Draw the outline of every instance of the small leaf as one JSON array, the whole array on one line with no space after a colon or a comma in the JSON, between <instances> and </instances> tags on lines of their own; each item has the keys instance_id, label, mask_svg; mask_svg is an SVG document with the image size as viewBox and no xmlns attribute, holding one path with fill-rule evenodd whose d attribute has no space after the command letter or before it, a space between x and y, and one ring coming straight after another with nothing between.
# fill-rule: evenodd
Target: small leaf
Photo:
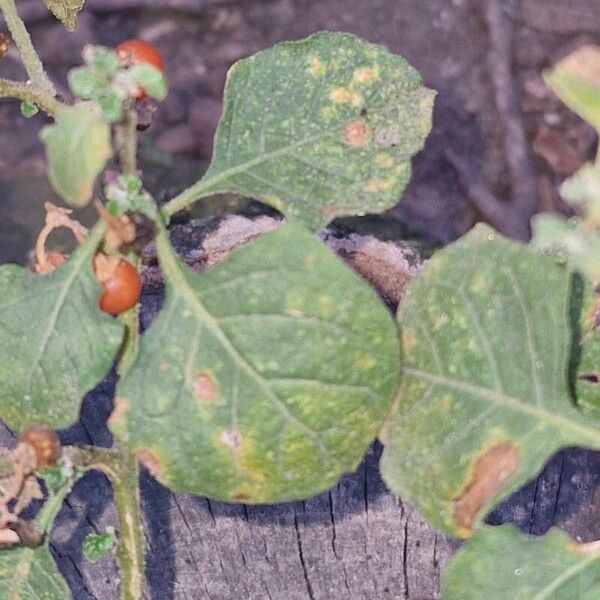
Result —
<instances>
[{"instance_id":1,"label":"small leaf","mask_svg":"<svg viewBox=\"0 0 600 600\"><path fill-rule=\"evenodd\" d=\"M39 109L36 105L25 102L21 102L20 106L20 110L23 117L27 118L31 118L39 113Z\"/></svg>"},{"instance_id":2,"label":"small leaf","mask_svg":"<svg viewBox=\"0 0 600 600\"><path fill-rule=\"evenodd\" d=\"M159 100L163 100L167 96L168 90L167 80L162 72L151 65L145 64L136 64L125 71L127 78L139 85L149 97Z\"/></svg>"},{"instance_id":3,"label":"small leaf","mask_svg":"<svg viewBox=\"0 0 600 600\"><path fill-rule=\"evenodd\" d=\"M198 277L175 256L164 232L157 239L157 249L167 284L166 306L144 335L136 362L118 385L116 408L110 420L112 432L125 441L160 481L172 489L230 501L261 503L304 498L331 487L343 473L355 469L383 422L397 384L399 357L396 328L388 312L371 288L307 231L296 224L287 224L234 251L226 261Z\"/></svg>"},{"instance_id":4,"label":"small leaf","mask_svg":"<svg viewBox=\"0 0 600 600\"><path fill-rule=\"evenodd\" d=\"M85 558L90 562L95 563L112 551L115 545L116 540L115 529L111 526L107 526L104 534L89 534L84 540L82 544L82 551Z\"/></svg>"},{"instance_id":5,"label":"small leaf","mask_svg":"<svg viewBox=\"0 0 600 600\"><path fill-rule=\"evenodd\" d=\"M9 265L0 268L0 417L12 430L21 430L30 425L46 424L56 429L64 427L76 420L83 395L96 385L108 370L118 350L122 336L122 327L118 322L100 312L98 306L101 288L92 271L92 257L101 238L102 230L94 230L90 237L71 257L67 262L48 275L34 275L20 267Z\"/></svg>"},{"instance_id":6,"label":"small leaf","mask_svg":"<svg viewBox=\"0 0 600 600\"><path fill-rule=\"evenodd\" d=\"M84 4L85 0L43 0L48 8L65 26L69 30L74 30L76 26L77 16Z\"/></svg>"},{"instance_id":7,"label":"small leaf","mask_svg":"<svg viewBox=\"0 0 600 600\"><path fill-rule=\"evenodd\" d=\"M84 207L92 198L96 178L112 155L110 129L97 108L92 103L82 103L61 109L55 124L45 127L41 135L46 148L50 181L54 189L68 204L78 207Z\"/></svg>"},{"instance_id":8,"label":"small leaf","mask_svg":"<svg viewBox=\"0 0 600 600\"><path fill-rule=\"evenodd\" d=\"M566 534L556 528L540 539L523 535L514 527L506 525L497 527L486 527L476 533L450 561L444 574L442 586L442 597L446 600L527 600L537 599L570 600L594 600L600 597L600 546L597 542L589 544L579 544L572 542Z\"/></svg>"},{"instance_id":9,"label":"small leaf","mask_svg":"<svg viewBox=\"0 0 600 600\"><path fill-rule=\"evenodd\" d=\"M47 544L43 545L36 548L18 547L0 550L0 597L5 599L32 600L66 600L72 597L67 584L58 570Z\"/></svg>"},{"instance_id":10,"label":"small leaf","mask_svg":"<svg viewBox=\"0 0 600 600\"><path fill-rule=\"evenodd\" d=\"M259 199L316 230L339 215L361 214L384 211L398 201L410 178L410 158L421 149L430 130L434 92L423 87L419 73L402 58L348 34L323 32L298 42L283 43L236 63L229 72L224 101L224 111L216 137L213 161L202 182L214 192L232 192Z\"/></svg>"},{"instance_id":11,"label":"small leaf","mask_svg":"<svg viewBox=\"0 0 600 600\"><path fill-rule=\"evenodd\" d=\"M593 282L600 283L600 235L585 225L580 218L574 217L568 220L556 214L538 214L532 220L532 247L566 265L572 270L582 273Z\"/></svg>"},{"instance_id":12,"label":"small leaf","mask_svg":"<svg viewBox=\"0 0 600 600\"><path fill-rule=\"evenodd\" d=\"M97 97L104 92L109 83L109 80L106 74L90 67L78 67L70 70L68 76L69 86L73 93L78 97L85 100L89 100Z\"/></svg>"},{"instance_id":13,"label":"small leaf","mask_svg":"<svg viewBox=\"0 0 600 600\"><path fill-rule=\"evenodd\" d=\"M546 72L544 76L547 83L564 103L598 131L600 130L600 47L595 45L587 45L580 48L555 65L553 69Z\"/></svg>"},{"instance_id":14,"label":"small leaf","mask_svg":"<svg viewBox=\"0 0 600 600\"><path fill-rule=\"evenodd\" d=\"M574 407L569 393L567 375L572 336L570 324L571 276L567 270L520 244L506 240L487 227L480 225L458 242L435 254L420 277L410 283L398 314L401 326L404 354L402 383L397 404L382 434L385 447L382 463L383 478L392 490L419 508L431 525L457 536L468 537L489 509L536 474L547 459L561 447L572 445L600 448L600 429Z\"/></svg>"}]
</instances>

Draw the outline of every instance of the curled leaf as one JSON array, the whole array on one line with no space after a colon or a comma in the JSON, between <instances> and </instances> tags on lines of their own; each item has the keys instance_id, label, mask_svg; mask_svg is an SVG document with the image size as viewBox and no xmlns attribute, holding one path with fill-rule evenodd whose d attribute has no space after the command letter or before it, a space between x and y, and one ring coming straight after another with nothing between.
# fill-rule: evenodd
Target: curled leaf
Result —
<instances>
[{"instance_id":1,"label":"curled leaf","mask_svg":"<svg viewBox=\"0 0 600 600\"><path fill-rule=\"evenodd\" d=\"M76 26L77 16L84 4L85 0L43 0L48 8L65 26L69 30L74 30Z\"/></svg>"},{"instance_id":2,"label":"curled leaf","mask_svg":"<svg viewBox=\"0 0 600 600\"><path fill-rule=\"evenodd\" d=\"M103 118L99 110L94 104L86 102L62 108L57 116L56 123L43 128L41 135L46 149L49 176L53 189L69 204L76 207L83 207L91 201L93 194L95 181L112 154L110 128Z\"/></svg>"}]
</instances>

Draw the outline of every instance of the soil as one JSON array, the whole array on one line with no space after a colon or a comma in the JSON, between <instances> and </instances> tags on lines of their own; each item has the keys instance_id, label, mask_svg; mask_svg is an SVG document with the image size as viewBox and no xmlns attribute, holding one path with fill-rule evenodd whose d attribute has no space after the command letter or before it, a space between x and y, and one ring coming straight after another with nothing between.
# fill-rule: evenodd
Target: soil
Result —
<instances>
[{"instance_id":1,"label":"soil","mask_svg":"<svg viewBox=\"0 0 600 600\"><path fill-rule=\"evenodd\" d=\"M226 72L232 63L278 41L301 38L322 29L350 31L401 54L420 70L427 85L438 92L433 131L424 150L414 160L414 179L400 204L381 217L348 220L349 229L376 231L380 237L419 240L431 246L444 245L466 232L481 216L481 207L468 192L470 183L485 183L506 210L507 217L527 222L527 205L515 198L516 183L511 168L511 147L506 142L507 121L498 101L498 52L482 0L144 0L88 0L75 33L69 34L49 16L40 0L23 0L18 4L32 27L32 36L52 76L66 96L66 70L80 62L81 51L86 42L113 46L127 37L140 37L153 42L164 55L171 86L169 97L161 106L141 148L148 188L157 192L177 188L199 178L210 159L212 137L219 115ZM150 554L149 591L152 598L266 598L265 591L250 595L251 576L240 589L227 582L242 579L246 565L243 548L257 535L264 536L266 561L275 574L267 589L275 598L434 598L439 596L439 571L455 544L429 530L416 513L386 493L375 473L379 449L373 448L356 476L345 479L332 493L293 507L249 509L172 496L147 478L144 484ZM513 112L522 115L525 146L533 171L533 199L537 211L569 212L558 194L559 183L593 155L596 138L592 130L562 106L543 84L541 71L581 44L600 41L600 0L507 0L503 5L515 37L506 57L515 85ZM45 179L45 165L38 134L46 119L41 115L26 121L13 101L1 101L0 112L0 263L14 261L23 264L43 219L42 201L54 199ZM552 523L561 523L583 539L599 538L594 497L599 460L594 452L561 452L537 481L491 517L494 523L510 520L533 533L544 533ZM115 598L114 570L87 566L83 576L74 562L81 558L73 550L85 524L90 531L109 523L114 516L104 510L111 496L99 475L72 497L54 548L62 568L77 591L76 598ZM365 581L353 582L352 564L346 569L343 547L368 538L369 501L373 521L390 535L391 563L380 570L398 569L398 577L390 576L385 595L369 595ZM87 410L87 420L72 431L73 438L108 442L98 423L107 418L112 380L108 380L95 396L105 399ZM267 548L266 530L287 532L299 546L294 548L296 562L274 567L273 548ZM317 548L319 531L332 538L333 554L325 567L310 563L311 543ZM0 62L1 77L24 77L14 47ZM199 570L211 568L226 583L213 589L194 586ZM327 574L346 582L350 595L327 595ZM210 543L197 538L196 528L203 526L223 554L217 559L210 556ZM298 592L277 585L283 572L298 574ZM470 168L467 179L458 176L449 154L459 156ZM185 551L170 555L179 538L186 540ZM346 514L346 520L335 525L333 514ZM237 535L242 557L231 550ZM343 564L343 573L331 566ZM283 544L276 552L287 552Z\"/></svg>"}]
</instances>

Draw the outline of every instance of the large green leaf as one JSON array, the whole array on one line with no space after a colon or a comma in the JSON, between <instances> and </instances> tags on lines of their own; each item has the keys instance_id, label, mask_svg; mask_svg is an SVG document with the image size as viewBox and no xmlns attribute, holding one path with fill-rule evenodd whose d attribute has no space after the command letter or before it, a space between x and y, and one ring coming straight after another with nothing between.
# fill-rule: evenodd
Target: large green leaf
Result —
<instances>
[{"instance_id":1,"label":"large green leaf","mask_svg":"<svg viewBox=\"0 0 600 600\"><path fill-rule=\"evenodd\" d=\"M57 117L55 124L47 126L42 130L41 136L46 148L50 181L54 189L68 204L78 207L85 206L92 199L95 181L112 155L110 128L103 118L98 108L88 102L62 108Z\"/></svg>"},{"instance_id":2,"label":"large green leaf","mask_svg":"<svg viewBox=\"0 0 600 600\"><path fill-rule=\"evenodd\" d=\"M176 258L164 232L156 242L167 285L167 304L144 336L136 362L118 386L116 410L111 419L112 431L127 442L154 474L171 489L200 494L228 501L273 502L305 497L328 488L345 472L354 469L384 420L397 384L399 357L397 333L393 320L372 289L315 238L297 224L288 224L233 252L227 261L198 277Z\"/></svg>"},{"instance_id":3,"label":"large green leaf","mask_svg":"<svg viewBox=\"0 0 600 600\"><path fill-rule=\"evenodd\" d=\"M298 42L283 43L236 63L230 71L225 92L224 111L216 137L213 161L207 173L196 189L201 193L232 192L259 199L316 230L336 216L382 211L397 202L410 177L410 159L421 147L430 130L434 92L423 87L419 73L400 57L348 34L323 32ZM185 197L201 197L193 187Z\"/></svg>"},{"instance_id":4,"label":"large green leaf","mask_svg":"<svg viewBox=\"0 0 600 600\"><path fill-rule=\"evenodd\" d=\"M85 0L43 0L48 8L65 26L68 30L74 30L76 26L77 15L82 8Z\"/></svg>"},{"instance_id":5,"label":"large green leaf","mask_svg":"<svg viewBox=\"0 0 600 600\"><path fill-rule=\"evenodd\" d=\"M122 339L122 327L118 322L99 311L98 302L101 289L92 271L92 257L101 238L102 230L97 228L66 263L48 275L35 275L18 266L8 265L0 268L0 418L12 429L22 429L31 424L46 424L55 428L64 427L76 420L83 395L98 383L110 367Z\"/></svg>"},{"instance_id":6,"label":"large green leaf","mask_svg":"<svg viewBox=\"0 0 600 600\"><path fill-rule=\"evenodd\" d=\"M535 538L521 534L517 529L511 526L486 527L476 533L451 560L445 571L442 587L443 600L597 600L600 596L600 548L598 544L577 544L571 541L565 533L555 529L542 538Z\"/></svg>"},{"instance_id":7,"label":"large green leaf","mask_svg":"<svg viewBox=\"0 0 600 600\"><path fill-rule=\"evenodd\" d=\"M69 588L58 570L47 544L34 548L23 547L0 550L0 597L4 600L66 600L72 597Z\"/></svg>"},{"instance_id":8,"label":"large green leaf","mask_svg":"<svg viewBox=\"0 0 600 600\"><path fill-rule=\"evenodd\" d=\"M480 225L466 237L436 254L419 278L410 283L399 312L404 350L403 377L399 400L381 437L386 445L382 461L383 476L390 488L418 506L431 525L464 538L492 505L532 477L556 450L569 444L600 448L600 430L574 407L570 398L567 375L571 337L569 314L571 278L567 270L522 245L504 239L488 227Z\"/></svg>"}]
</instances>

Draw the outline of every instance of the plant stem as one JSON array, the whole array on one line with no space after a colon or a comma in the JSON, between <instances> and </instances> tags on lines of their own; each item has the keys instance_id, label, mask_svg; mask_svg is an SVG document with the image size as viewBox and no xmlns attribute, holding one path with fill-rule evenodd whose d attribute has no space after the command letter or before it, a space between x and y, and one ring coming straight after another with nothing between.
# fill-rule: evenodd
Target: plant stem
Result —
<instances>
[{"instance_id":1,"label":"plant stem","mask_svg":"<svg viewBox=\"0 0 600 600\"><path fill-rule=\"evenodd\" d=\"M37 106L51 117L55 118L63 104L50 95L29 83L14 81L0 78L0 98L14 98Z\"/></svg>"},{"instance_id":2,"label":"plant stem","mask_svg":"<svg viewBox=\"0 0 600 600\"><path fill-rule=\"evenodd\" d=\"M49 530L62 506L65 499L72 489L74 485L81 476L76 474L69 482L64 485L57 491L49 496L49 497L40 510L35 520L38 526L45 535L49 534Z\"/></svg>"},{"instance_id":3,"label":"plant stem","mask_svg":"<svg viewBox=\"0 0 600 600\"><path fill-rule=\"evenodd\" d=\"M219 193L218 185L221 179L216 177L214 178L204 179L187 189L167 203L162 209L170 216L183 209L194 202L202 198L210 196Z\"/></svg>"},{"instance_id":4,"label":"plant stem","mask_svg":"<svg viewBox=\"0 0 600 600\"><path fill-rule=\"evenodd\" d=\"M116 126L115 130L121 170L124 175L135 175L137 172L137 117L134 111L130 109L126 111L124 121Z\"/></svg>"},{"instance_id":5,"label":"plant stem","mask_svg":"<svg viewBox=\"0 0 600 600\"><path fill-rule=\"evenodd\" d=\"M111 480L113 488L115 505L119 516L119 535L116 555L121 574L121 600L142 600L142 594L145 569L145 547L143 539L140 509L139 476L139 466L137 456L124 449L120 454L119 465L113 476L107 474Z\"/></svg>"},{"instance_id":6,"label":"plant stem","mask_svg":"<svg viewBox=\"0 0 600 600\"><path fill-rule=\"evenodd\" d=\"M32 43L30 35L18 13L14 0L0 0L0 9L4 15L8 27L11 33L15 43L21 54L25 68L32 83L39 89L41 93L54 98L56 95L56 90L46 73L39 57Z\"/></svg>"},{"instance_id":7,"label":"plant stem","mask_svg":"<svg viewBox=\"0 0 600 600\"><path fill-rule=\"evenodd\" d=\"M142 526L140 510L139 477L139 465L137 457L125 448L118 447L112 448L85 447L71 446L64 449L64 455L69 457L75 466L99 470L107 476L113 487L114 499L119 521L119 532L116 556L121 574L121 600L142 600L142 596L145 567L145 546L143 540Z\"/></svg>"},{"instance_id":8,"label":"plant stem","mask_svg":"<svg viewBox=\"0 0 600 600\"><path fill-rule=\"evenodd\" d=\"M127 372L134 362L137 352L140 339L139 324L140 305L138 301L135 306L121 315L119 319L125 329L125 338L122 347L117 370L119 376L123 376ZM139 269L141 261L139 255L135 253L131 253L128 257L128 259L136 269Z\"/></svg>"}]
</instances>

